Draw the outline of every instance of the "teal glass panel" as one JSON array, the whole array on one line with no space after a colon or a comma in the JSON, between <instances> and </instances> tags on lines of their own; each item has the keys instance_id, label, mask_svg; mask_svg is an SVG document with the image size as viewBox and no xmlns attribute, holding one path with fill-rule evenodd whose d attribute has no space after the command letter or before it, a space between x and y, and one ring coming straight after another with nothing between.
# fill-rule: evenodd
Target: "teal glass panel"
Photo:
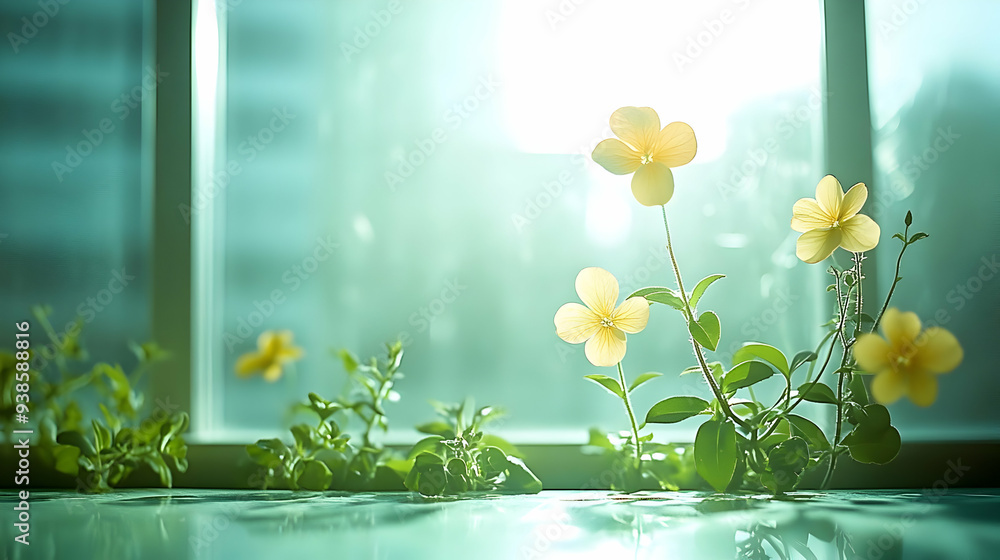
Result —
<instances>
[{"instance_id":1,"label":"teal glass panel","mask_svg":"<svg viewBox=\"0 0 1000 560\"><path fill-rule=\"evenodd\" d=\"M621 403L581 377L605 371L588 364L582 348L556 338L552 318L562 303L577 301L573 279L586 266L603 266L619 278L622 296L645 285L673 285L659 208L640 207L630 192L629 177L613 176L589 160L595 143L611 136L607 120L617 107L633 104L655 107L664 124L678 119L692 124L700 140L695 162L675 170L676 193L668 208L679 260L690 288L707 273L727 273L703 301L723 316L723 339L716 357L728 363L734 343L750 338L777 344L791 353L816 346L827 314L822 270L797 261L789 221L794 200L812 195L821 173L823 96L820 91L821 22L818 4L797 2L715 2L686 6L657 2L585 4L571 10L527 1L404 3L380 2L243 2L226 10L225 146L216 165L234 163L239 172L224 174L225 221L216 224L225 245L216 262L223 279L221 324L213 342L222 352L219 367L208 373L218 389L217 424L224 430L275 430L286 420L288 407L311 391L333 396L347 380L330 348L348 347L365 356L379 351L381 343L402 335L407 346L401 400L388 409L396 441L415 437L405 428L434 417L427 400L456 401L468 395L511 413L499 431L519 441L584 441L587 428L627 429ZM677 374L694 363L682 320L674 311L657 307L646 331L630 338L625 367L630 379L649 370L667 374L636 393L636 408L643 412L659 399L678 394L709 395L702 379ZM238 379L233 364L264 329L291 329L307 356L280 380ZM691 439L694 424L664 430L664 437ZM760 390L777 394L779 381Z\"/></svg>"},{"instance_id":2,"label":"teal glass panel","mask_svg":"<svg viewBox=\"0 0 1000 560\"><path fill-rule=\"evenodd\" d=\"M882 224L882 243L878 250L878 283L883 296L891 285L899 243L884 234L901 230L907 209L913 212L915 228L932 236L907 250L894 302L902 309L916 312L927 325L939 324L955 333L965 350L964 362L955 372L940 377L938 402L926 411L905 401L892 408L894 420L906 439L995 439L1000 432L1000 422L994 400L1000 389L992 354L1000 333L1000 183L994 166L1000 137L1000 40L994 30L1000 18L1000 5L994 2L966 0L946 3L878 0L866 3L875 169L872 216Z\"/></svg>"}]
</instances>

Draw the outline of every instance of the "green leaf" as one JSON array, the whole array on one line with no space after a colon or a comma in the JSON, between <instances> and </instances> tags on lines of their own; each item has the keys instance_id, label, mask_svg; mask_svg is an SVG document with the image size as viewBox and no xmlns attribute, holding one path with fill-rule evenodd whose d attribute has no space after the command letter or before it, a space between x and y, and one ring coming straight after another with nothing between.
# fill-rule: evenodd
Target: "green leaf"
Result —
<instances>
[{"instance_id":1,"label":"green leaf","mask_svg":"<svg viewBox=\"0 0 1000 560\"><path fill-rule=\"evenodd\" d=\"M709 403L701 398L690 396L678 396L669 398L656 403L647 413L645 423L676 423L696 415L708 409Z\"/></svg>"},{"instance_id":2,"label":"green leaf","mask_svg":"<svg viewBox=\"0 0 1000 560\"><path fill-rule=\"evenodd\" d=\"M734 425L727 421L709 420L700 427L696 435L694 454L696 470L716 491L721 492L727 487L735 471L738 455L736 434Z\"/></svg>"},{"instance_id":3,"label":"green leaf","mask_svg":"<svg viewBox=\"0 0 1000 560\"><path fill-rule=\"evenodd\" d=\"M817 403L838 404L838 400L830 387L818 381L804 384L797 389L798 393L804 400Z\"/></svg>"},{"instance_id":4,"label":"green leaf","mask_svg":"<svg viewBox=\"0 0 1000 560\"><path fill-rule=\"evenodd\" d=\"M849 409L848 420L856 426L864 425L869 429L875 431L880 431L890 426L890 416L888 411L883 405L877 404L870 404L859 410Z\"/></svg>"},{"instance_id":5,"label":"green leaf","mask_svg":"<svg viewBox=\"0 0 1000 560\"><path fill-rule=\"evenodd\" d=\"M286 445L277 438L271 439L263 439L259 440L254 444L247 446L248 453L254 461L263 466L270 466L276 462L283 462L289 457L290 452Z\"/></svg>"},{"instance_id":6,"label":"green leaf","mask_svg":"<svg viewBox=\"0 0 1000 560\"><path fill-rule=\"evenodd\" d=\"M918 232L913 235L909 238L908 244L911 244L922 239L929 237L929 235L923 232Z\"/></svg>"},{"instance_id":7,"label":"green leaf","mask_svg":"<svg viewBox=\"0 0 1000 560\"><path fill-rule=\"evenodd\" d=\"M858 426L844 438L843 444L847 445L851 456L859 462L873 464L886 464L896 457L901 447L901 439L898 430L890 425L880 430L867 427L863 424Z\"/></svg>"},{"instance_id":8,"label":"green leaf","mask_svg":"<svg viewBox=\"0 0 1000 560\"><path fill-rule=\"evenodd\" d=\"M416 430L422 433L440 436L446 439L453 439L456 435L454 431L450 425L442 421L433 421L416 426Z\"/></svg>"},{"instance_id":9,"label":"green leaf","mask_svg":"<svg viewBox=\"0 0 1000 560\"><path fill-rule=\"evenodd\" d=\"M789 375L803 365L803 364L815 361L818 357L816 353L811 351L803 351L796 354L793 358L789 368Z\"/></svg>"},{"instance_id":10,"label":"green leaf","mask_svg":"<svg viewBox=\"0 0 1000 560\"><path fill-rule=\"evenodd\" d=\"M655 292L644 296L647 302L664 304L678 310L683 310L685 307L682 299L671 291L669 292Z\"/></svg>"},{"instance_id":11,"label":"green leaf","mask_svg":"<svg viewBox=\"0 0 1000 560\"><path fill-rule=\"evenodd\" d=\"M854 374L848 385L850 392L850 399L854 402L862 406L869 405L869 400L867 390L865 386L864 381L861 375Z\"/></svg>"},{"instance_id":12,"label":"green leaf","mask_svg":"<svg viewBox=\"0 0 1000 560\"><path fill-rule=\"evenodd\" d=\"M904 222L907 227L911 225L912 225L912 215L911 211L907 211L907 213L904 219Z\"/></svg>"},{"instance_id":13,"label":"green leaf","mask_svg":"<svg viewBox=\"0 0 1000 560\"><path fill-rule=\"evenodd\" d=\"M543 488L542 483L525 464L522 460L515 457L508 457L507 477L502 487L504 491L529 494L539 493Z\"/></svg>"},{"instance_id":14,"label":"green leaf","mask_svg":"<svg viewBox=\"0 0 1000 560\"><path fill-rule=\"evenodd\" d=\"M509 462L506 454L499 448L490 446L483 449L478 458L478 461L486 478L494 478L509 468Z\"/></svg>"},{"instance_id":15,"label":"green leaf","mask_svg":"<svg viewBox=\"0 0 1000 560\"><path fill-rule=\"evenodd\" d=\"M620 398L624 399L625 394L621 386L617 380L602 374L593 374L584 376L586 378L597 383L602 386L610 392Z\"/></svg>"},{"instance_id":16,"label":"green leaf","mask_svg":"<svg viewBox=\"0 0 1000 560\"><path fill-rule=\"evenodd\" d=\"M699 281L693 290L689 299L689 304L692 310L696 309L697 304L709 286L716 281L726 276L722 274L715 274L706 277Z\"/></svg>"},{"instance_id":17,"label":"green leaf","mask_svg":"<svg viewBox=\"0 0 1000 560\"><path fill-rule=\"evenodd\" d=\"M438 456L428 453L422 453L416 457L413 467L405 479L404 484L409 490L418 492L423 495L434 496L442 494L446 484L446 477L443 460Z\"/></svg>"},{"instance_id":18,"label":"green leaf","mask_svg":"<svg viewBox=\"0 0 1000 560\"><path fill-rule=\"evenodd\" d=\"M637 290L629 295L625 298L626 300L635 297L644 297L651 294L658 293L667 293L672 295L677 296L677 293L673 290L669 288L665 287L648 287Z\"/></svg>"},{"instance_id":19,"label":"green leaf","mask_svg":"<svg viewBox=\"0 0 1000 560\"><path fill-rule=\"evenodd\" d=\"M761 343L748 343L743 346L734 353L733 358L734 364L757 358L773 365L780 372L786 376L790 376L790 370L787 359L783 353L775 347Z\"/></svg>"},{"instance_id":20,"label":"green leaf","mask_svg":"<svg viewBox=\"0 0 1000 560\"><path fill-rule=\"evenodd\" d=\"M800 437L806 440L811 449L825 451L830 449L830 445L823 431L813 422L803 417L796 415L788 415L787 420L791 427L792 435Z\"/></svg>"},{"instance_id":21,"label":"green leaf","mask_svg":"<svg viewBox=\"0 0 1000 560\"><path fill-rule=\"evenodd\" d=\"M774 375L774 371L771 367L760 361L750 360L738 364L723 376L722 387L723 392L730 392L753 385Z\"/></svg>"},{"instance_id":22,"label":"green leaf","mask_svg":"<svg viewBox=\"0 0 1000 560\"><path fill-rule=\"evenodd\" d=\"M721 327L718 316L713 311L706 311L699 317L697 321L688 321L689 332L698 344L712 351L716 351L721 335Z\"/></svg>"},{"instance_id":23,"label":"green leaf","mask_svg":"<svg viewBox=\"0 0 1000 560\"><path fill-rule=\"evenodd\" d=\"M432 435L417 442L411 449L408 454L408 459L413 459L423 453L431 453L443 457L444 453L444 445L441 443L443 440L442 436L436 435Z\"/></svg>"},{"instance_id":24,"label":"green leaf","mask_svg":"<svg viewBox=\"0 0 1000 560\"><path fill-rule=\"evenodd\" d=\"M157 453L146 455L145 461L158 476L160 479L162 485L169 488L172 487L172 474L168 466L162 456Z\"/></svg>"},{"instance_id":25,"label":"green leaf","mask_svg":"<svg viewBox=\"0 0 1000 560\"><path fill-rule=\"evenodd\" d=\"M799 481L799 475L794 472L786 470L779 470L775 471L766 471L760 474L760 480L762 484L776 494L782 492L794 489Z\"/></svg>"},{"instance_id":26,"label":"green leaf","mask_svg":"<svg viewBox=\"0 0 1000 560\"><path fill-rule=\"evenodd\" d=\"M311 491L323 491L328 489L333 479L333 474L327 465L321 461L312 459L305 459L302 463L302 470L298 477L297 482L298 486Z\"/></svg>"},{"instance_id":27,"label":"green leaf","mask_svg":"<svg viewBox=\"0 0 1000 560\"><path fill-rule=\"evenodd\" d=\"M494 447L501 449L506 455L512 455L518 457L523 457L523 452L513 444L501 437L491 434L484 434L480 440L480 444L482 445Z\"/></svg>"},{"instance_id":28,"label":"green leaf","mask_svg":"<svg viewBox=\"0 0 1000 560\"><path fill-rule=\"evenodd\" d=\"M81 452L80 448L72 445L56 445L53 449L53 454L55 458L55 469L60 472L74 476L79 474L79 459Z\"/></svg>"},{"instance_id":29,"label":"green leaf","mask_svg":"<svg viewBox=\"0 0 1000 560\"><path fill-rule=\"evenodd\" d=\"M315 446L313 442L312 429L307 424L300 424L290 427L290 429L297 446L304 451L308 451L314 448Z\"/></svg>"},{"instance_id":30,"label":"green leaf","mask_svg":"<svg viewBox=\"0 0 1000 560\"><path fill-rule=\"evenodd\" d=\"M790 471L798 474L808 465L809 457L809 447L805 439L795 436L779 443L770 450L768 454L768 467L774 471Z\"/></svg>"},{"instance_id":31,"label":"green leaf","mask_svg":"<svg viewBox=\"0 0 1000 560\"><path fill-rule=\"evenodd\" d=\"M336 354L341 358L344 369L349 373L353 373L359 366L359 362L356 356L346 349L339 349Z\"/></svg>"},{"instance_id":32,"label":"green leaf","mask_svg":"<svg viewBox=\"0 0 1000 560\"><path fill-rule=\"evenodd\" d=\"M97 419L92 420L92 425L95 436L95 447L98 452L108 449L113 445L113 438L111 432L102 424Z\"/></svg>"},{"instance_id":33,"label":"green leaf","mask_svg":"<svg viewBox=\"0 0 1000 560\"><path fill-rule=\"evenodd\" d=\"M339 403L329 401L321 397L315 393L309 393L308 397L310 402L309 408L318 414L321 420L325 420L330 416L343 409L343 406Z\"/></svg>"},{"instance_id":34,"label":"green leaf","mask_svg":"<svg viewBox=\"0 0 1000 560\"><path fill-rule=\"evenodd\" d=\"M641 385L655 378L663 375L662 373L654 372L648 372L642 374L635 379L629 386L628 391L630 393L635 389Z\"/></svg>"}]
</instances>

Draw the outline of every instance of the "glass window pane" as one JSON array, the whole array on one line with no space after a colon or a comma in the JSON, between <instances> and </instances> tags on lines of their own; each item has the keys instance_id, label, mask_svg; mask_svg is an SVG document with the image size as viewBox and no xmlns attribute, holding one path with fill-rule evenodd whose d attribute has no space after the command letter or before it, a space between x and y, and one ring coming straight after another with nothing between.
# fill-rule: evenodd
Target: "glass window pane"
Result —
<instances>
[{"instance_id":1,"label":"glass window pane","mask_svg":"<svg viewBox=\"0 0 1000 560\"><path fill-rule=\"evenodd\" d=\"M654 2L584 4L564 14L534 2L454 2L416 4L373 2L245 2L227 12L226 147L218 161L235 165L220 193L226 216L216 227L225 244L215 264L222 275L222 323L213 343L223 350L218 366L201 380L218 389L217 424L224 431L278 429L290 405L312 390L330 396L343 388L346 378L330 348L347 347L367 356L398 335L408 344L401 400L388 412L402 439L406 428L434 416L427 400L456 401L468 395L511 412L501 431L520 441L583 441L588 427L625 428L619 404L581 376L602 371L585 361L583 347L565 344L554 334L553 317L560 304L577 300L573 282L581 267L602 266L619 277L622 295L645 285L673 285L659 210L640 206L630 193L629 178L611 175L589 160L594 145L611 135L607 118L622 104L656 107L664 123L686 120L699 134L699 154L692 164L675 170L677 189L669 210L679 258L690 285L709 273L725 272L727 289L711 292L705 304L723 311L723 342L717 357L728 362L732 345L748 338L779 344L791 353L816 345L823 331L800 328L825 322L825 304L815 294L822 270L801 264L794 256L796 234L788 228L792 202L811 194L821 173L820 14L816 4L786 1L757 4L712 1L684 7ZM710 393L699 377L677 375L694 362L680 316L657 308L648 331L631 338L625 365L630 378L648 370L666 373L635 399L641 412L666 395ZM293 371L275 383L235 377L233 364L264 329L291 329L308 354ZM690 438L689 427L680 425L663 437Z\"/></svg>"},{"instance_id":2,"label":"glass window pane","mask_svg":"<svg viewBox=\"0 0 1000 560\"><path fill-rule=\"evenodd\" d=\"M66 4L53 2L46 13L38 2L26 1L4 2L0 11L7 44L1 50L5 78L0 84L0 288L0 312L5 322L32 320L32 332L38 345L44 340L43 328L29 315L32 304L51 304L53 329L62 338L78 316L83 320L83 339L93 359L133 364L126 341L144 342L149 335L148 289L149 168L144 157L144 114L151 110L157 75L145 58L143 2L134 0L104 0Z\"/></svg>"},{"instance_id":3,"label":"glass window pane","mask_svg":"<svg viewBox=\"0 0 1000 560\"><path fill-rule=\"evenodd\" d=\"M987 373L995 370L990 357L1000 331L1000 291L996 286L1000 251L1000 190L994 163L1000 136L1000 41L993 27L1000 18L1000 6L996 2L967 0L949 3L876 1L866 3L876 178L872 216L882 224L883 232L897 232L907 209L913 212L915 229L931 233L931 237L908 249L894 301L897 306L916 312L926 323L939 324L952 331L964 346L964 362L954 373L940 378L938 402L930 413L905 401L894 408L893 417L906 439L985 439L995 437L1000 424L992 400L1000 390L1000 379ZM879 250L878 281L883 295L892 283L898 241L884 238Z\"/></svg>"}]
</instances>

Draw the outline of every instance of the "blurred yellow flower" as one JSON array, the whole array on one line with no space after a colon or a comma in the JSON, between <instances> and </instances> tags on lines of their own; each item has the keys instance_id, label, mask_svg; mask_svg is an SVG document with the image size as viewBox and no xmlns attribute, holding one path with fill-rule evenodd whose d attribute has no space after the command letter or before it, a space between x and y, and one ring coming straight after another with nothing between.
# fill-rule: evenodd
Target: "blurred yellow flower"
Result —
<instances>
[{"instance_id":1,"label":"blurred yellow flower","mask_svg":"<svg viewBox=\"0 0 1000 560\"><path fill-rule=\"evenodd\" d=\"M247 377L257 372L263 372L264 379L270 382L274 382L280 378L283 372L283 366L301 358L303 354L302 349L297 347L292 344L293 335L291 331L265 331L258 338L257 344L258 348L256 352L248 352L238 359L235 366L236 372L240 377Z\"/></svg>"},{"instance_id":2,"label":"blurred yellow flower","mask_svg":"<svg viewBox=\"0 0 1000 560\"><path fill-rule=\"evenodd\" d=\"M589 361L596 366L614 366L620 362L626 353L626 333L634 334L640 332L646 326L649 316L649 304L644 297L632 297L616 307L619 291L618 281L611 273L599 267L591 267L581 270L576 279L575 286L578 295L585 305L568 302L557 311L554 320L558 336L567 342L575 344L586 341L585 353Z\"/></svg>"},{"instance_id":3,"label":"blurred yellow flower","mask_svg":"<svg viewBox=\"0 0 1000 560\"><path fill-rule=\"evenodd\" d=\"M948 331L939 327L931 327L921 332L921 322L914 312L901 312L891 307L885 313L881 321L881 330L885 338L874 334L861 334L853 347L853 354L859 365L865 373L877 374L871 385L872 394L877 401L884 404L891 404L905 394L918 406L929 406L936 400L937 384L936 374L946 373L956 368L963 360L963 350L955 337Z\"/></svg>"},{"instance_id":4,"label":"blurred yellow flower","mask_svg":"<svg viewBox=\"0 0 1000 560\"><path fill-rule=\"evenodd\" d=\"M872 249L879 243L880 227L869 217L858 213L867 199L867 187L862 183L856 183L845 195L839 182L833 175L826 175L819 183L816 189L816 198L803 198L794 203L791 229L803 233L798 240L796 250L797 257L807 263L813 264L828 258L838 246L852 252L864 252Z\"/></svg>"},{"instance_id":5,"label":"blurred yellow flower","mask_svg":"<svg viewBox=\"0 0 1000 560\"><path fill-rule=\"evenodd\" d=\"M697 152L697 143L693 130L688 124L674 121L661 129L658 114L650 107L622 107L613 113L610 119L610 128L619 139L612 138L601 141L593 151L592 158L605 169L617 175L634 173L631 183L633 195L644 206L654 206L666 204L671 198L675 187L671 168L689 163Z\"/></svg>"}]
</instances>

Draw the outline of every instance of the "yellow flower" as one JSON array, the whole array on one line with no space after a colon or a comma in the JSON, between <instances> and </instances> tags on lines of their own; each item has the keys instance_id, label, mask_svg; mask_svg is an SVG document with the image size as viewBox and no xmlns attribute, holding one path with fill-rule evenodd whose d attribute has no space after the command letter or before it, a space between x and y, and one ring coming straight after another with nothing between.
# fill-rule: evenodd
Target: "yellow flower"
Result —
<instances>
[{"instance_id":1,"label":"yellow flower","mask_svg":"<svg viewBox=\"0 0 1000 560\"><path fill-rule=\"evenodd\" d=\"M956 368L963 360L963 350L955 337L948 331L939 327L931 327L921 332L921 322L914 312L903 313L891 307L885 313L881 321L881 330L885 338L874 334L861 334L853 347L853 355L864 372L876 374L871 385L872 394L878 402L890 405L906 393L912 402L920 406L929 406L935 401L937 393L937 383L936 374L946 373Z\"/></svg>"},{"instance_id":2,"label":"yellow flower","mask_svg":"<svg viewBox=\"0 0 1000 560\"><path fill-rule=\"evenodd\" d=\"M264 331L258 338L258 350L254 352L248 352L238 359L235 368L237 374L241 377L247 377L259 371L263 372L264 379L270 382L274 382L280 378L283 372L283 365L300 359L303 354L302 350L292 344L293 333L287 331Z\"/></svg>"},{"instance_id":3,"label":"yellow flower","mask_svg":"<svg viewBox=\"0 0 1000 560\"><path fill-rule=\"evenodd\" d=\"M605 139L598 144L592 154L593 160L612 173L619 175L634 173L631 183L633 195L644 206L654 206L666 204L671 198L675 187L671 168L689 163L697 152L697 143L693 130L688 124L674 121L661 129L658 114L650 107L622 107L613 113L610 119L610 128L619 139Z\"/></svg>"},{"instance_id":4,"label":"yellow flower","mask_svg":"<svg viewBox=\"0 0 1000 560\"><path fill-rule=\"evenodd\" d=\"M626 333L634 334L640 332L646 326L649 316L649 304L644 297L632 297L616 307L620 286L614 276L603 268L592 267L583 269L578 275L575 284L577 293L585 305L568 302L557 311L554 320L558 336L567 342L576 344L586 341L585 353L589 361L596 366L614 366L622 360L626 351Z\"/></svg>"},{"instance_id":5,"label":"yellow flower","mask_svg":"<svg viewBox=\"0 0 1000 560\"><path fill-rule=\"evenodd\" d=\"M870 217L858 213L867 199L867 187L862 183L856 183L845 195L838 180L831 175L826 175L819 183L816 189L816 199L802 198L794 204L791 228L804 234L797 239L796 256L807 263L813 264L828 258L838 246L852 252L863 252L873 249L879 241L880 228Z\"/></svg>"}]
</instances>

